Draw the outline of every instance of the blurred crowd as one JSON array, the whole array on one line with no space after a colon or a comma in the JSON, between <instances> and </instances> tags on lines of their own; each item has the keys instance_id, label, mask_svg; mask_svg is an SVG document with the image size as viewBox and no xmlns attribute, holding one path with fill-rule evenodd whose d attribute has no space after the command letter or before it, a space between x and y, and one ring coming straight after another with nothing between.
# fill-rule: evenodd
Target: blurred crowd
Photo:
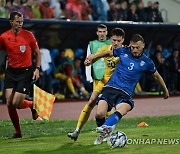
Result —
<instances>
[{"instance_id":1,"label":"blurred crowd","mask_svg":"<svg viewBox=\"0 0 180 154\"><path fill-rule=\"evenodd\" d=\"M146 52L147 50L143 51L153 60L158 71L163 78L167 86L170 93L171 94L180 94L180 52L178 48L171 48L169 49L165 48L160 44L156 44L154 48L154 49L151 50L149 54ZM161 87L157 86L157 85L153 79L148 76L142 78L141 83L142 89L145 91L157 92L161 93Z\"/></svg>"},{"instance_id":2,"label":"blurred crowd","mask_svg":"<svg viewBox=\"0 0 180 154\"><path fill-rule=\"evenodd\" d=\"M154 2L150 1L145 5L143 0L0 0L0 18L8 18L10 12L14 11L18 11L23 14L25 19L52 19L73 20L96 21L123 21L146 22L164 22L160 11L159 10L159 2Z\"/></svg>"}]
</instances>

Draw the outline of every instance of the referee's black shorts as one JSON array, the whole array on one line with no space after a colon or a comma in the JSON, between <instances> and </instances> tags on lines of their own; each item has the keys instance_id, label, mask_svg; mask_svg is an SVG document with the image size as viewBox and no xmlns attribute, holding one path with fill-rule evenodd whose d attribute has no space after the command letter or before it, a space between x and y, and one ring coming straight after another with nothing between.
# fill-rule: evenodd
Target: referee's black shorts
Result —
<instances>
[{"instance_id":1,"label":"referee's black shorts","mask_svg":"<svg viewBox=\"0 0 180 154\"><path fill-rule=\"evenodd\" d=\"M28 94L30 89L33 73L33 69L31 65L31 67L17 68L13 68L9 66L8 66L5 72L5 89L13 88L13 91L18 92L25 94Z\"/></svg>"}]
</instances>

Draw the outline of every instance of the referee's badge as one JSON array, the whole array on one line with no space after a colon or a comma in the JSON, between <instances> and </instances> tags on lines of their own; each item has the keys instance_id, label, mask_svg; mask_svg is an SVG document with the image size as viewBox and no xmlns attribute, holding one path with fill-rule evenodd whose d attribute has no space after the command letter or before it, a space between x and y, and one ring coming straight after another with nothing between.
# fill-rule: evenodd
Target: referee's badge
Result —
<instances>
[{"instance_id":1,"label":"referee's badge","mask_svg":"<svg viewBox=\"0 0 180 154\"><path fill-rule=\"evenodd\" d=\"M26 46L25 45L21 45L20 48L20 50L23 54L26 50Z\"/></svg>"}]
</instances>

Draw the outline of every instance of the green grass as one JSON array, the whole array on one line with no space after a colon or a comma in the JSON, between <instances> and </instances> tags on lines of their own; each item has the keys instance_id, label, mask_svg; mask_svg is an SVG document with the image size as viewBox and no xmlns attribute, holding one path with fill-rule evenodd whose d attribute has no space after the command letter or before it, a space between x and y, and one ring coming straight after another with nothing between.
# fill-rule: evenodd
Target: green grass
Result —
<instances>
[{"instance_id":1,"label":"green grass","mask_svg":"<svg viewBox=\"0 0 180 154\"><path fill-rule=\"evenodd\" d=\"M31 153L36 154L43 154L47 153L52 154L56 153L61 154L101 154L110 153L117 154L121 153L126 154L180 154L180 115L175 115L173 116L147 117L137 118L122 119L120 123L116 126L116 130L120 130L126 133L128 137L128 144L124 148L120 148L110 149L106 143L101 144L103 145L94 146L93 143L97 135L95 131L96 126L94 121L89 121L85 126L81 134L76 142L75 142L66 137L67 132L72 131L76 125L76 121L65 121L59 120L43 121L21 120L21 126L23 133L23 139L9 139L12 135L14 130L12 125L10 121L0 121L0 154L18 154L22 153L29 154ZM137 124L142 121L144 121L149 124L149 127L137 127ZM167 144L171 139L176 139L176 144ZM157 141L158 139L165 142L154 143L150 143L153 139ZM138 145L137 140L145 141Z\"/></svg>"}]
</instances>

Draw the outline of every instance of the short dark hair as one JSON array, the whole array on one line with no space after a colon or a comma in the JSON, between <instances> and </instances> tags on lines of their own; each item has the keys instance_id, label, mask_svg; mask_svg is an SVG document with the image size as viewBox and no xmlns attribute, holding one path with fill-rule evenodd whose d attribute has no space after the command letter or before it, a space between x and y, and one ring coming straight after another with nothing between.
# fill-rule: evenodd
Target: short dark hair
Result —
<instances>
[{"instance_id":1,"label":"short dark hair","mask_svg":"<svg viewBox=\"0 0 180 154\"><path fill-rule=\"evenodd\" d=\"M131 37L131 42L136 42L140 41L144 43L144 41L143 37L139 34L134 34L132 38Z\"/></svg>"},{"instance_id":2,"label":"short dark hair","mask_svg":"<svg viewBox=\"0 0 180 154\"><path fill-rule=\"evenodd\" d=\"M122 36L124 38L125 37L125 33L123 29L119 28L115 28L111 30L111 36L115 36L114 35L118 36Z\"/></svg>"},{"instance_id":3,"label":"short dark hair","mask_svg":"<svg viewBox=\"0 0 180 154\"><path fill-rule=\"evenodd\" d=\"M97 27L97 29L100 28L106 28L107 30L107 26L103 24L99 24Z\"/></svg>"},{"instance_id":4,"label":"short dark hair","mask_svg":"<svg viewBox=\"0 0 180 154\"><path fill-rule=\"evenodd\" d=\"M16 11L14 11L10 13L10 17L9 20L14 20L15 18L15 16L22 17L23 16L20 12Z\"/></svg>"}]
</instances>

